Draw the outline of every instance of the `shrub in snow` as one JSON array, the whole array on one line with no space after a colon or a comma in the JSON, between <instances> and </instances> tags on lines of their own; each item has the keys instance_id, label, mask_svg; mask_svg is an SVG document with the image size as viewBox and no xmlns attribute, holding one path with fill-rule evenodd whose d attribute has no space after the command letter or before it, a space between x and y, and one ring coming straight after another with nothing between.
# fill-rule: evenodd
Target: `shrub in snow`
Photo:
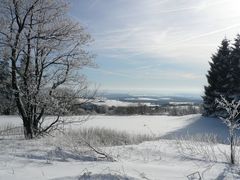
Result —
<instances>
[{"instance_id":1,"label":"shrub in snow","mask_svg":"<svg viewBox=\"0 0 240 180\"><path fill-rule=\"evenodd\" d=\"M230 160L231 164L235 164L235 131L240 128L240 116L239 118L240 112L240 101L238 101L232 100L231 102L227 100L222 95L220 99L216 99L218 106L219 107L225 110L227 114L226 116L220 117L220 118L228 128L229 132L230 144Z\"/></svg>"}]
</instances>

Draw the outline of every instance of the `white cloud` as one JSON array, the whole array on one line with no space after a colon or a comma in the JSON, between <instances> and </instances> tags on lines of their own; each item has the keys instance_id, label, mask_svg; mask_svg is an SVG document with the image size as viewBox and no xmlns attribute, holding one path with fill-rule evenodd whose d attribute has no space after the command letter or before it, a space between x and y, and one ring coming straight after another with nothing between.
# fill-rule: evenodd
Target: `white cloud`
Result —
<instances>
[{"instance_id":1,"label":"white cloud","mask_svg":"<svg viewBox=\"0 0 240 180\"><path fill-rule=\"evenodd\" d=\"M178 63L182 63L183 61L191 63L203 63L205 66L211 55L225 35L231 38L238 32L240 32L240 26L239 19L230 19L233 17L240 16L239 6L240 2L237 0L231 0L231 3L225 0L219 1L214 0L210 2L206 0L198 1L189 1L184 0L178 1L166 1L151 0L147 1L141 1L129 3L129 7L127 13L123 9L114 13L108 15L112 17L111 21L125 21L121 28L115 27L107 26L104 31L94 33L95 41L95 49L100 54L111 54L111 51L120 56L143 55L158 57L174 57L177 64Z\"/></svg>"},{"instance_id":2,"label":"white cloud","mask_svg":"<svg viewBox=\"0 0 240 180\"><path fill-rule=\"evenodd\" d=\"M199 80L203 77L200 74L182 71L177 71L174 69L169 69L165 70L165 69L154 68L153 66L149 65L150 66L145 66L133 69L129 69L124 71L115 71L110 70L99 68L101 69L95 69L95 71L97 71L103 74L108 75L116 76L121 77L126 77L130 79L150 80L167 80L165 81L174 80L177 76L177 78L181 78L183 81L186 80Z\"/></svg>"},{"instance_id":3,"label":"white cloud","mask_svg":"<svg viewBox=\"0 0 240 180\"><path fill-rule=\"evenodd\" d=\"M82 19L76 14L73 15L86 23L95 41L93 45L94 52L98 55L97 60L101 62L102 67L98 70L94 70L99 76L104 76L103 87L120 89L118 87L129 89L129 87L141 89L142 84L150 89L161 89L163 90L172 89L176 91L181 90L194 90L202 91L203 87L206 82L205 75L209 67L208 62L210 60L212 53L215 53L221 41L225 37L233 39L237 33L240 33L240 1L238 0L146 0L122 0L114 1L84 0L88 7L81 10L86 13ZM112 59L111 68L106 64ZM81 6L81 1L75 0ZM98 82L98 77L94 77ZM116 82L111 78L116 78ZM119 79L123 80L120 83Z\"/></svg>"}]
</instances>

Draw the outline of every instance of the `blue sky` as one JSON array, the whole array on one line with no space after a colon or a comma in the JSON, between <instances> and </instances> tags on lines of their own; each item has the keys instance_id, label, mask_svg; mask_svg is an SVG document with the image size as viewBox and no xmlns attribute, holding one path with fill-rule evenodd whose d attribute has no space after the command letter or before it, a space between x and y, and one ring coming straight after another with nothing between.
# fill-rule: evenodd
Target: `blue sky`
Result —
<instances>
[{"instance_id":1,"label":"blue sky","mask_svg":"<svg viewBox=\"0 0 240 180\"><path fill-rule=\"evenodd\" d=\"M114 92L142 93L147 94L179 94L183 93L198 94L203 94L203 86L207 84L205 76L209 68L208 61L210 61L211 54L215 52L221 41L225 36L232 40L236 34L240 32L240 0L71 0L71 6L70 13L73 18L80 22L91 35L94 41L89 48L91 52L97 55L95 60L99 67L95 69L85 69L84 72L87 76L90 82L99 86L101 91Z\"/></svg>"}]
</instances>

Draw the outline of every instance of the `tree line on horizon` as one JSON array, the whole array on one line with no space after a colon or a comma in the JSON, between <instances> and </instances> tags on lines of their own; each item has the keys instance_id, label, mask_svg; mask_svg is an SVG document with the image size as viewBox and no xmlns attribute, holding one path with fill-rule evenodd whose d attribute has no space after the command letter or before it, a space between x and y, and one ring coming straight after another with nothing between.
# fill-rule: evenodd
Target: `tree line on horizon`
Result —
<instances>
[{"instance_id":1,"label":"tree line on horizon","mask_svg":"<svg viewBox=\"0 0 240 180\"><path fill-rule=\"evenodd\" d=\"M221 43L217 50L217 52L212 55L210 65L210 69L206 75L208 84L204 88L205 92L203 98L203 116L210 116L214 117L219 116L223 116L226 111L220 108L216 102L216 100L221 98L221 96L225 98L229 101L236 100L236 101L240 100L240 33L235 38L232 44L228 38L224 38Z\"/></svg>"}]
</instances>

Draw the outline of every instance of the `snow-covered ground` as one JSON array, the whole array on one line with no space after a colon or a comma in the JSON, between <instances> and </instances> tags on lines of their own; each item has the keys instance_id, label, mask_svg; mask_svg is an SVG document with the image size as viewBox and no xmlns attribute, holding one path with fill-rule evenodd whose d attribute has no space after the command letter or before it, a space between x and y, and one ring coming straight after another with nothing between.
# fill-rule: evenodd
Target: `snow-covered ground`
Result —
<instances>
[{"instance_id":1,"label":"snow-covered ground","mask_svg":"<svg viewBox=\"0 0 240 180\"><path fill-rule=\"evenodd\" d=\"M140 103L136 102L130 102L124 101L114 100L104 99L102 100L96 100L92 102L90 103L92 103L99 106L105 106L112 107L110 106L121 107L136 106L142 105L151 106L157 106L152 104L153 103L143 102ZM148 99L138 99L141 100L150 100ZM128 100L130 100L129 98Z\"/></svg>"},{"instance_id":2,"label":"snow-covered ground","mask_svg":"<svg viewBox=\"0 0 240 180\"><path fill-rule=\"evenodd\" d=\"M225 126L219 119L202 117L201 115L172 116L154 116L144 115L122 116L113 116L98 115L94 116L72 116L64 117L67 121L71 121L76 122L66 125L67 128L73 129L77 129L81 127L98 127L111 129L121 131L125 131L129 133L140 134L147 134L159 136L162 136L169 139L170 138L178 137L187 135L204 134L214 134L218 136L221 141L225 140L227 136L227 130ZM8 124L13 124L19 126L23 124L20 118L16 116L0 116L0 125L5 126ZM48 117L49 121L55 117Z\"/></svg>"},{"instance_id":3,"label":"snow-covered ground","mask_svg":"<svg viewBox=\"0 0 240 180\"><path fill-rule=\"evenodd\" d=\"M76 129L80 127L100 127L105 128L122 131L126 131L130 133L139 134L154 134L158 136L160 135L164 135L169 132L171 132L186 126L186 125L190 124L200 117L200 115L191 115L179 117L180 116L149 116L145 115L123 116L112 116L99 115L95 116L75 116L63 117L69 121L75 121L75 123L69 124L69 128ZM20 118L16 116L0 116L0 124L6 126L7 124L22 125L22 122ZM87 121L83 123L78 123L78 121L83 121L87 118ZM54 117L47 117L50 119L54 119Z\"/></svg>"},{"instance_id":4,"label":"snow-covered ground","mask_svg":"<svg viewBox=\"0 0 240 180\"><path fill-rule=\"evenodd\" d=\"M109 106L117 106L124 107L131 106L135 106L139 105L137 103L125 102L116 100L112 100L107 99L103 100L99 100L101 101L97 100L92 102L92 103L97 105L100 106L104 106L102 105Z\"/></svg>"},{"instance_id":5,"label":"snow-covered ground","mask_svg":"<svg viewBox=\"0 0 240 180\"><path fill-rule=\"evenodd\" d=\"M194 118L200 116L192 115L181 117L175 116L149 116L145 115L123 116L110 116L100 115L98 116L90 116L88 120L83 124L80 126L85 127L99 127L117 130L120 131L126 131L130 133L139 134L153 134L158 136L165 135L166 133L174 131L189 124L194 121ZM77 126L73 124L72 123L71 128L77 128ZM69 119L73 118L76 119L73 117L69 117Z\"/></svg>"},{"instance_id":6,"label":"snow-covered ground","mask_svg":"<svg viewBox=\"0 0 240 180\"><path fill-rule=\"evenodd\" d=\"M170 105L194 105L194 102L169 102Z\"/></svg>"},{"instance_id":7,"label":"snow-covered ground","mask_svg":"<svg viewBox=\"0 0 240 180\"><path fill-rule=\"evenodd\" d=\"M123 179L138 179L165 180L186 179L189 174L196 172L195 177L199 175L204 179L240 179L240 169L236 166L228 166L226 157L229 147L224 144L218 144L198 143L193 141L183 140L179 140L179 137L186 135L192 136L202 134L217 134L223 141L227 136L227 131L223 124L216 119L210 118L203 118L199 115L189 115L180 117L160 116L96 116L90 117L90 120L82 124L69 125L68 128L92 127L100 127L109 128L121 131L123 130L131 133L154 134L163 138L157 141L145 142L138 145L133 145L101 148L103 151L111 155L116 161L114 162L97 160L83 154L76 154L58 143L58 141L65 141L59 137L50 137L34 140L12 139L0 139L0 179L12 180L49 179L59 180L72 179L104 179L108 180ZM22 125L20 119L16 117L0 116L0 125L3 126L9 123L18 125ZM67 117L71 120L75 119L78 120L78 117Z\"/></svg>"}]
</instances>

